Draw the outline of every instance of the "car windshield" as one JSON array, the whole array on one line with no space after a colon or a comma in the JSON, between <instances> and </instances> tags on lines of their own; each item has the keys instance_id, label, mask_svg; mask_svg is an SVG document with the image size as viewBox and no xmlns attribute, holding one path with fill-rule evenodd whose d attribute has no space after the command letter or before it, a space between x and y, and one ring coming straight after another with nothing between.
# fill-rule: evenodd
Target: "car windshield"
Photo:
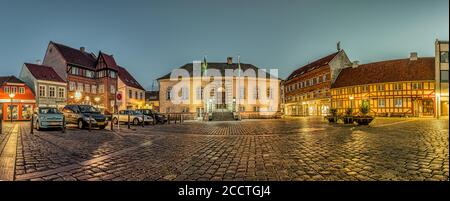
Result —
<instances>
[{"instance_id":1,"label":"car windshield","mask_svg":"<svg viewBox=\"0 0 450 201\"><path fill-rule=\"evenodd\" d=\"M79 106L80 111L83 113L99 113L99 111L95 108L91 106L87 105L81 105L83 106Z\"/></svg>"},{"instance_id":2,"label":"car windshield","mask_svg":"<svg viewBox=\"0 0 450 201\"><path fill-rule=\"evenodd\" d=\"M141 110L143 111L138 111L145 114L146 115L151 115L151 111L149 110Z\"/></svg>"},{"instance_id":3,"label":"car windshield","mask_svg":"<svg viewBox=\"0 0 450 201\"><path fill-rule=\"evenodd\" d=\"M61 114L61 113L58 109L54 108L39 108L39 114Z\"/></svg>"},{"instance_id":4,"label":"car windshield","mask_svg":"<svg viewBox=\"0 0 450 201\"><path fill-rule=\"evenodd\" d=\"M142 115L142 112L140 111L131 111L131 114L136 115Z\"/></svg>"}]
</instances>

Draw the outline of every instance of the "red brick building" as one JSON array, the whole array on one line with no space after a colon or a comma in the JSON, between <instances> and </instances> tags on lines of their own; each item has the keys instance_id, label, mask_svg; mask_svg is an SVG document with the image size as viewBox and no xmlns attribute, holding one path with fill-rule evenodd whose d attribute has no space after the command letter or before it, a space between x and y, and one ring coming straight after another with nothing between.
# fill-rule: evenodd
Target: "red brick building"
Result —
<instances>
[{"instance_id":1,"label":"red brick building","mask_svg":"<svg viewBox=\"0 0 450 201\"><path fill-rule=\"evenodd\" d=\"M97 56L93 53L86 52L84 47L77 49L53 42L49 43L44 59L43 64L44 65L53 67L60 77L64 79L67 83L67 104L88 104L97 106L103 111L107 113L114 111L114 99L118 84L118 67L112 55L101 52Z\"/></svg>"},{"instance_id":2,"label":"red brick building","mask_svg":"<svg viewBox=\"0 0 450 201\"><path fill-rule=\"evenodd\" d=\"M339 49L338 51L310 63L299 68L293 72L291 74L283 83L284 104L283 105L285 115L290 116L326 115L329 111L331 104L331 94L330 92L331 84L339 74L340 70L350 65L350 61L344 51Z\"/></svg>"},{"instance_id":3,"label":"red brick building","mask_svg":"<svg viewBox=\"0 0 450 201\"><path fill-rule=\"evenodd\" d=\"M11 120L11 115L13 120L30 120L35 106L35 96L32 90L21 80L14 76L8 76L6 77L0 77L0 115L3 120ZM14 94L12 99L10 94Z\"/></svg>"}]
</instances>

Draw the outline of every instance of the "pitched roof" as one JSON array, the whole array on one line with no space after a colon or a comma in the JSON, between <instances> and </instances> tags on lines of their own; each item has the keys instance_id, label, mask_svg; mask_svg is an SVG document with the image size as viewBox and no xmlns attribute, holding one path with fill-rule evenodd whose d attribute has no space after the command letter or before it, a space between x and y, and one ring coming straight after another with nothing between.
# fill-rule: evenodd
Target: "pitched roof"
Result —
<instances>
[{"instance_id":1,"label":"pitched roof","mask_svg":"<svg viewBox=\"0 0 450 201\"><path fill-rule=\"evenodd\" d=\"M340 51L333 53L324 57L314 61L310 63L299 68L290 74L287 79L288 80L292 79L309 71L328 64Z\"/></svg>"},{"instance_id":2,"label":"pitched roof","mask_svg":"<svg viewBox=\"0 0 450 201\"><path fill-rule=\"evenodd\" d=\"M26 84L23 81L16 77L12 75L13 76L0 76L0 85L4 85L3 84L8 82L9 83L15 83Z\"/></svg>"},{"instance_id":3,"label":"pitched roof","mask_svg":"<svg viewBox=\"0 0 450 201\"><path fill-rule=\"evenodd\" d=\"M68 63L87 68L94 70L95 70L96 63L96 59L92 54L87 52L83 52L78 49L76 49L57 43L51 41L50 43L54 44L55 46L59 51L63 57Z\"/></svg>"},{"instance_id":4,"label":"pitched roof","mask_svg":"<svg viewBox=\"0 0 450 201\"><path fill-rule=\"evenodd\" d=\"M100 58L100 56L104 58L104 61L107 67L118 71L119 69L117 64L113 56L111 55L105 54L107 53L100 52L99 56Z\"/></svg>"},{"instance_id":5,"label":"pitched roof","mask_svg":"<svg viewBox=\"0 0 450 201\"><path fill-rule=\"evenodd\" d=\"M65 81L56 73L52 67L45 66L43 65L39 65L35 64L25 63L24 65L37 80L43 80L56 82L60 82L65 83Z\"/></svg>"},{"instance_id":6,"label":"pitched roof","mask_svg":"<svg viewBox=\"0 0 450 201\"><path fill-rule=\"evenodd\" d=\"M226 63L208 63L207 69L216 69L220 70L221 75L225 75L225 70L228 69L236 70L239 68L237 63L230 64ZM240 66L241 66L241 70L244 72L249 69L253 69L257 74L259 68L251 64L249 64L241 63ZM188 71L191 77L193 74L193 63L189 63L177 68L180 69L184 69ZM170 79L171 72L161 77L157 79L159 80L166 79ZM267 71L266 73L266 77L268 78L271 76ZM274 77L272 74L272 78Z\"/></svg>"},{"instance_id":7,"label":"pitched roof","mask_svg":"<svg viewBox=\"0 0 450 201\"><path fill-rule=\"evenodd\" d=\"M418 58L418 60L412 61L409 58L405 59L391 60L359 65L359 66L355 68L349 67L341 70L336 80L332 85L332 88L336 88L377 83L394 82L405 81L428 80L435 80L435 59L431 56L426 58Z\"/></svg>"},{"instance_id":8,"label":"pitched roof","mask_svg":"<svg viewBox=\"0 0 450 201\"><path fill-rule=\"evenodd\" d=\"M124 82L125 85L139 89L144 90L145 90L136 80L125 68L118 66L117 65L118 70L118 74L120 81L121 79L123 83Z\"/></svg>"}]
</instances>

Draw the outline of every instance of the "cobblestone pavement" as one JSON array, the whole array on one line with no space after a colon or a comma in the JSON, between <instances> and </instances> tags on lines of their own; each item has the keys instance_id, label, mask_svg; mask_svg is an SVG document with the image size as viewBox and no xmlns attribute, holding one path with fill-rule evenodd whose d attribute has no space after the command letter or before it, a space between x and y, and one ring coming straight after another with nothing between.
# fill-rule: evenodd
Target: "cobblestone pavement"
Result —
<instances>
[{"instance_id":1,"label":"cobblestone pavement","mask_svg":"<svg viewBox=\"0 0 450 201\"><path fill-rule=\"evenodd\" d=\"M238 122L191 122L180 124L135 127L130 130L123 125L120 132L93 130L92 132L70 128L64 133L57 131L36 131L30 135L28 124L20 124L21 129L18 136L15 172L15 180L177 180L311 180L449 180L449 136L448 119L439 120L433 119L378 118L369 126L352 126L328 124L320 118L298 118L277 120L249 120Z\"/></svg>"}]
</instances>

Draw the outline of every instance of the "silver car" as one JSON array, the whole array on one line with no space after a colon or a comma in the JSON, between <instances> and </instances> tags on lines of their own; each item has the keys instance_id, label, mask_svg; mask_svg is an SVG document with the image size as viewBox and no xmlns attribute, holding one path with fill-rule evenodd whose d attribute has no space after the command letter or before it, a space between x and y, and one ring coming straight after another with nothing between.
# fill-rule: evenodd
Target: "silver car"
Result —
<instances>
[{"instance_id":1,"label":"silver car","mask_svg":"<svg viewBox=\"0 0 450 201\"><path fill-rule=\"evenodd\" d=\"M145 115L142 114L142 113L132 110L121 110L118 115L114 115L112 119L112 121L114 124L123 123L128 123L128 117L130 117L129 119L131 124L135 125L139 125L143 123L144 122L145 124L149 124L153 122L153 118L149 116Z\"/></svg>"}]
</instances>

